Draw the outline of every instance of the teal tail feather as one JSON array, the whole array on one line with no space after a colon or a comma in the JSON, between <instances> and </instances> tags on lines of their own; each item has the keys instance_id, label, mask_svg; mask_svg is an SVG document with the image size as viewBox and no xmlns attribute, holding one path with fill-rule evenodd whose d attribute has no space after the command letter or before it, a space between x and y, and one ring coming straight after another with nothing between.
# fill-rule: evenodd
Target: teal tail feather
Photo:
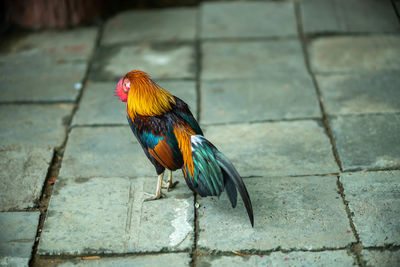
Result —
<instances>
[{"instance_id":1,"label":"teal tail feather","mask_svg":"<svg viewBox=\"0 0 400 267\"><path fill-rule=\"evenodd\" d=\"M184 172L186 182L190 188L201 196L219 196L225 188L229 199L233 208L235 208L237 203L237 190L242 198L245 206L252 226L254 226L254 219L251 201L247 190L239 174L231 162L207 140L202 135L193 135L191 138L191 143L193 163L193 177L191 176L191 172L186 168Z\"/></svg>"}]
</instances>

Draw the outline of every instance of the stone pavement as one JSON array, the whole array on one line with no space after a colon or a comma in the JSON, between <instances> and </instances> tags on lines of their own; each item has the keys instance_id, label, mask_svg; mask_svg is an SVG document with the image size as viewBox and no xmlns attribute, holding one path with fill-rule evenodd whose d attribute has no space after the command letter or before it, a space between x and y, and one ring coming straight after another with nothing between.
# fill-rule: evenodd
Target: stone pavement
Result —
<instances>
[{"instance_id":1,"label":"stone pavement","mask_svg":"<svg viewBox=\"0 0 400 267\"><path fill-rule=\"evenodd\" d=\"M0 51L0 226L0 266L300 266L395 266L400 264L400 48L399 1L351 0L300 0L264 2L206 2L197 7L121 12L102 25L65 31L35 33L9 38ZM156 184L155 171L131 133L124 115L124 104L112 95L118 79L131 69L143 69L164 87L189 103L205 131L206 137L231 159L244 179L253 202L255 226L251 228L242 201L233 211L225 194L218 199L195 196L187 187L180 172L174 174L180 182L175 190L167 193L167 198L152 202L143 202L145 192L153 192Z\"/></svg>"}]
</instances>

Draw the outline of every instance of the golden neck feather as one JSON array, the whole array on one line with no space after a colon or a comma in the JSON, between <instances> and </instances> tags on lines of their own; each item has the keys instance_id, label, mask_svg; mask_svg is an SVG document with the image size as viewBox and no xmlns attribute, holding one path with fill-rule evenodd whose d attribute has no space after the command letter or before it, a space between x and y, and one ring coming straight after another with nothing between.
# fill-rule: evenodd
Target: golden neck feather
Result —
<instances>
[{"instance_id":1,"label":"golden neck feather","mask_svg":"<svg viewBox=\"0 0 400 267\"><path fill-rule=\"evenodd\" d=\"M173 96L167 91L162 88L154 82L148 77L135 77L132 79L128 79L131 81L131 85L130 90L128 95L127 106L127 111L132 119L137 115L150 116L154 116L161 115L167 112L172 109L171 104L175 104L175 100Z\"/></svg>"}]
</instances>

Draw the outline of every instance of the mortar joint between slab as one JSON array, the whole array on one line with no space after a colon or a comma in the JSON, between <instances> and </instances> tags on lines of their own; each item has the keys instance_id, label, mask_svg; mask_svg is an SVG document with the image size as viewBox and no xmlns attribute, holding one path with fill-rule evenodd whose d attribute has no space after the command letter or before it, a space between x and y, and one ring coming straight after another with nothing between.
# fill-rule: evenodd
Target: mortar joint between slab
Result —
<instances>
[{"instance_id":1,"label":"mortar joint between slab","mask_svg":"<svg viewBox=\"0 0 400 267\"><path fill-rule=\"evenodd\" d=\"M297 28L298 34L300 39L303 52L304 59L307 71L311 77L316 91L322 116L322 121L324 125L326 133L330 141L332 147L332 151L340 171L343 171L342 163L339 156L337 149L335 140L331 129L329 125L328 118L322 99L322 95L314 74L311 69L311 66L307 49L307 40L304 31L302 23L300 8L300 5L297 1L295 4L295 12L297 24Z\"/></svg>"},{"instance_id":2,"label":"mortar joint between slab","mask_svg":"<svg viewBox=\"0 0 400 267\"><path fill-rule=\"evenodd\" d=\"M316 249L294 248L281 248L281 246L266 250L250 249L246 250L246 249L241 250L229 251L210 250L206 248L198 248L198 255L219 256L237 256L238 254L242 254L246 256L255 255L270 255L271 253L278 252L284 253L301 252L315 253L327 251L343 251L343 250L347 251L351 250L352 243L347 246L343 247L324 247Z\"/></svg>"},{"instance_id":3,"label":"mortar joint between slab","mask_svg":"<svg viewBox=\"0 0 400 267\"><path fill-rule=\"evenodd\" d=\"M78 109L80 101L85 90L88 79L89 74L94 59L95 51L98 49L103 30L103 26L101 23L98 27L98 30L94 47L91 56L88 61L88 65L83 79L82 81L83 87L79 92L77 97L74 103L75 104L67 121L64 122L66 134L63 143L58 147L54 149L53 157L47 173L39 203L40 213L39 222L37 232L35 238L35 242L32 251L31 257L29 261L29 266L33 266L35 264L36 260L39 242L41 235L42 230L46 216L51 196L53 189L53 185L49 183L49 179L53 177L58 178L60 169L62 162L63 157L63 153L65 149L71 129L72 120L75 114Z\"/></svg>"},{"instance_id":4,"label":"mortar joint between slab","mask_svg":"<svg viewBox=\"0 0 400 267\"><path fill-rule=\"evenodd\" d=\"M200 35L201 29L201 9L199 8L197 13L196 14L196 24L195 45L195 64L196 72L195 70L196 90L196 100L197 112L196 116L199 123L200 123L201 117L200 118L201 112L201 83L200 85L201 80L200 75L201 77L201 69L202 67L201 62L202 58L201 43Z\"/></svg>"},{"instance_id":5,"label":"mortar joint between slab","mask_svg":"<svg viewBox=\"0 0 400 267\"><path fill-rule=\"evenodd\" d=\"M197 258L199 254L198 245L199 232L198 221L198 212L196 207L197 199L197 194L195 193L193 193L194 197L193 200L194 198L193 206L194 204L194 237L193 241L194 243L192 251L190 254L191 260L190 265L191 267L195 267L197 262Z\"/></svg>"},{"instance_id":6,"label":"mortar joint between slab","mask_svg":"<svg viewBox=\"0 0 400 267\"><path fill-rule=\"evenodd\" d=\"M396 13L397 17L399 21L400 24L400 10L397 10L395 2L395 0L391 0L391 3L395 13Z\"/></svg>"},{"instance_id":7,"label":"mortar joint between slab","mask_svg":"<svg viewBox=\"0 0 400 267\"><path fill-rule=\"evenodd\" d=\"M339 175L337 179L337 184L339 191L339 193L345 206L346 213L349 221L350 226L355 237L357 241L357 242L352 244L350 248L350 250L356 258L357 262L360 266L364 266L361 257L361 251L363 248L362 242L360 240L359 235L352 219L351 211L346 200L344 190L343 184L340 181Z\"/></svg>"}]
</instances>

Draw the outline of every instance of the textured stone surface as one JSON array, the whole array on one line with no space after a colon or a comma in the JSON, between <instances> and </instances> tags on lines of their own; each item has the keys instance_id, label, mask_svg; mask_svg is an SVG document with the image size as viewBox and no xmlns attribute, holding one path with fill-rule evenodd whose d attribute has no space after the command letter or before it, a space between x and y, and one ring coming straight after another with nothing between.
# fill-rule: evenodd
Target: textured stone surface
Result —
<instances>
[{"instance_id":1,"label":"textured stone surface","mask_svg":"<svg viewBox=\"0 0 400 267\"><path fill-rule=\"evenodd\" d=\"M398 266L398 265L400 261L400 252L399 250L395 251L387 251L389 250L383 251L368 250L364 250L361 252L362 260L366 266L372 266L387 267Z\"/></svg>"},{"instance_id":2,"label":"textured stone surface","mask_svg":"<svg viewBox=\"0 0 400 267\"><path fill-rule=\"evenodd\" d=\"M87 86L84 92L78 109L73 119L73 125L90 125L113 124L127 124L127 121L125 113L125 104L116 97L114 96L114 92L117 82L94 82L88 81Z\"/></svg>"},{"instance_id":3,"label":"textured stone surface","mask_svg":"<svg viewBox=\"0 0 400 267\"><path fill-rule=\"evenodd\" d=\"M0 96L0 102L27 101L74 101L79 93L75 86L80 85L85 75L87 64L86 62L55 62L49 57L45 57L36 51L13 54L9 54L0 56L0 89L2 93Z\"/></svg>"},{"instance_id":4,"label":"textured stone surface","mask_svg":"<svg viewBox=\"0 0 400 267\"><path fill-rule=\"evenodd\" d=\"M195 75L195 53L193 44L158 44L149 44L126 46L102 47L97 55L93 65L93 71L91 74L92 80L104 80L119 79L129 71L135 69L143 70L150 74L153 79L162 78L190 78L194 79Z\"/></svg>"},{"instance_id":5,"label":"textured stone surface","mask_svg":"<svg viewBox=\"0 0 400 267\"><path fill-rule=\"evenodd\" d=\"M70 133L60 172L60 177L70 178L85 177L130 177L147 176L156 178L156 172L154 167L145 155L140 145L128 126L124 127L94 127L96 128L84 127L74 128ZM182 176L181 172L179 169L173 176Z\"/></svg>"},{"instance_id":6,"label":"textured stone surface","mask_svg":"<svg viewBox=\"0 0 400 267\"><path fill-rule=\"evenodd\" d=\"M203 3L201 11L201 38L242 37L254 37L277 36L297 35L294 7L293 3L271 2L266 3L260 2L253 2L217 3Z\"/></svg>"},{"instance_id":7,"label":"textured stone surface","mask_svg":"<svg viewBox=\"0 0 400 267\"><path fill-rule=\"evenodd\" d=\"M0 223L1 227L0 236L0 266L28 266L29 258L30 260L33 245L34 245L40 213L38 212L0 212Z\"/></svg>"},{"instance_id":8,"label":"textured stone surface","mask_svg":"<svg viewBox=\"0 0 400 267\"><path fill-rule=\"evenodd\" d=\"M79 266L102 266L111 267L115 266L124 267L139 266L143 267L164 266L174 266L181 267L185 266L189 267L191 259L189 253L170 253L166 254L159 254L147 255L115 257L108 257L99 259L91 260L72 260L60 263L56 266L64 267ZM44 259L43 264L47 264Z\"/></svg>"},{"instance_id":9,"label":"textured stone surface","mask_svg":"<svg viewBox=\"0 0 400 267\"><path fill-rule=\"evenodd\" d=\"M386 114L382 115L354 116L337 117L330 120L338 152L344 170L355 170L373 168L387 168L400 166L400 135L398 134L400 131L400 114Z\"/></svg>"},{"instance_id":10,"label":"textured stone surface","mask_svg":"<svg viewBox=\"0 0 400 267\"><path fill-rule=\"evenodd\" d=\"M268 255L238 256L203 256L199 258L198 266L214 266L218 267L251 266L318 266L322 267L329 266L333 267L340 266L352 266L356 265L356 261L343 250L338 251L308 252L292 252L290 253L274 252Z\"/></svg>"},{"instance_id":11,"label":"textured stone surface","mask_svg":"<svg viewBox=\"0 0 400 267\"><path fill-rule=\"evenodd\" d=\"M244 180L252 200L254 215L254 229L250 224L244 207L241 200L235 209L231 209L229 201L225 193L219 200L208 198L197 199L201 206L198 210L199 230L198 247L203 249L210 250L230 251L235 250L270 250L278 248L285 249L318 249L327 247L331 248L344 247L355 240L350 227L342 200L337 192L336 177L330 176L321 177L317 176L310 177L280 178L249 178Z\"/></svg>"},{"instance_id":12,"label":"textured stone surface","mask_svg":"<svg viewBox=\"0 0 400 267\"><path fill-rule=\"evenodd\" d=\"M88 60L92 53L95 45L97 33L97 27L89 27L87 28L78 28L73 30L61 31L57 32L53 31L47 31L36 33L31 33L29 34L14 40L10 40L7 48L7 52L20 54L27 53L36 53L42 57L50 58L55 62L59 62L83 60Z\"/></svg>"},{"instance_id":13,"label":"textured stone surface","mask_svg":"<svg viewBox=\"0 0 400 267\"><path fill-rule=\"evenodd\" d=\"M400 171L385 171L383 172L368 172L346 173L342 174L341 178L344 188L345 197L348 202L349 207L353 215L353 221L364 247L392 245L400 245L400 217L399 213L400 207Z\"/></svg>"},{"instance_id":14,"label":"textured stone surface","mask_svg":"<svg viewBox=\"0 0 400 267\"><path fill-rule=\"evenodd\" d=\"M182 180L175 189L167 193L167 198L156 201L142 202L147 196L144 192L154 193L157 179L142 178L130 179L124 178L110 177L108 178L95 178L61 179L56 182L40 241L38 254L81 254L114 253L176 251L188 250L192 248L194 232L193 222L194 218L193 201L193 195Z\"/></svg>"},{"instance_id":15,"label":"textured stone surface","mask_svg":"<svg viewBox=\"0 0 400 267\"><path fill-rule=\"evenodd\" d=\"M386 70L400 70L400 37L395 35L384 35L380 36L356 36L334 37L316 39L310 46L311 65L314 72L321 73L337 72L339 73L365 71Z\"/></svg>"},{"instance_id":16,"label":"textured stone surface","mask_svg":"<svg viewBox=\"0 0 400 267\"><path fill-rule=\"evenodd\" d=\"M322 95L324 105L327 113L335 115L350 114L381 113L386 112L400 112L400 89L400 77L399 73L393 72L374 72L372 73L349 75L332 75L328 76L318 75L317 79Z\"/></svg>"},{"instance_id":17,"label":"textured stone surface","mask_svg":"<svg viewBox=\"0 0 400 267\"><path fill-rule=\"evenodd\" d=\"M102 42L104 44L111 44L135 41L167 41L194 40L196 33L196 17L197 11L193 8L175 8L171 9L143 10L122 12L107 22L105 26Z\"/></svg>"},{"instance_id":18,"label":"textured stone surface","mask_svg":"<svg viewBox=\"0 0 400 267\"><path fill-rule=\"evenodd\" d=\"M202 45L202 79L248 78L268 78L268 75L275 72L291 74L295 73L299 75L307 75L301 46L299 41L295 39L291 40L265 41L243 42L204 42Z\"/></svg>"},{"instance_id":19,"label":"textured stone surface","mask_svg":"<svg viewBox=\"0 0 400 267\"><path fill-rule=\"evenodd\" d=\"M24 209L34 207L39 199L46 176L53 154L53 149L49 148L45 149L38 149L40 148L26 150L24 149L3 149L0 150L0 186L1 190L0 199L0 210L4 211L12 209Z\"/></svg>"},{"instance_id":20,"label":"textured stone surface","mask_svg":"<svg viewBox=\"0 0 400 267\"><path fill-rule=\"evenodd\" d=\"M242 121L253 121L271 119L290 119L295 118L320 117L320 109L314 86L310 77L304 76L301 77L278 74L269 75L268 79L236 80L204 81L201 84L202 96L202 123L221 123Z\"/></svg>"},{"instance_id":21,"label":"textured stone surface","mask_svg":"<svg viewBox=\"0 0 400 267\"><path fill-rule=\"evenodd\" d=\"M233 162L239 173L243 176L276 176L297 175L330 173L337 172L338 168L332 153L331 146L328 138L325 134L323 128L313 121L296 121L294 122L287 122L246 124L211 126L206 128L205 136L222 152Z\"/></svg>"},{"instance_id":22,"label":"textured stone surface","mask_svg":"<svg viewBox=\"0 0 400 267\"><path fill-rule=\"evenodd\" d=\"M87 87L84 93L78 110L75 116L74 115L73 125L79 125L122 124L128 124L125 113L125 103L121 102L118 98L114 96L114 92L117 82L88 82ZM189 104L193 113L197 112L196 105L196 90L194 81L160 81L159 84L160 85Z\"/></svg>"},{"instance_id":23,"label":"textured stone surface","mask_svg":"<svg viewBox=\"0 0 400 267\"><path fill-rule=\"evenodd\" d=\"M300 7L304 30L307 33L343 32L352 32L356 33L363 32L395 32L400 31L400 26L396 14L390 1L362 0L304 0L300 2Z\"/></svg>"},{"instance_id":24,"label":"textured stone surface","mask_svg":"<svg viewBox=\"0 0 400 267\"><path fill-rule=\"evenodd\" d=\"M65 128L63 125L63 121L72 111L72 106L64 104L55 104L53 105L4 105L0 106L0 125L3 125L0 129L0 146L14 145L43 147L48 146L52 147L61 145L65 137Z\"/></svg>"}]
</instances>

